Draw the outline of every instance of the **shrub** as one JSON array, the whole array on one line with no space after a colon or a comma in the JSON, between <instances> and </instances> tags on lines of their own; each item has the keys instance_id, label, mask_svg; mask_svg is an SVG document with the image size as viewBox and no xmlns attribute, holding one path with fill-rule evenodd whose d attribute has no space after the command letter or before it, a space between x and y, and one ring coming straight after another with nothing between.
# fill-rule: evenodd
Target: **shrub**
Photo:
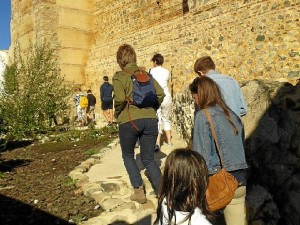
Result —
<instances>
[{"instance_id":1,"label":"shrub","mask_svg":"<svg viewBox=\"0 0 300 225\"><path fill-rule=\"evenodd\" d=\"M14 48L14 60L6 69L4 75L3 90L0 94L0 118L2 125L0 132L5 133L6 139L19 139L33 137L41 130L46 129L49 125L49 118L54 115L58 115L67 109L67 97L70 92L64 83L64 79L61 75L55 51L49 43L45 43L32 45L23 53L19 47Z\"/></svg>"}]
</instances>

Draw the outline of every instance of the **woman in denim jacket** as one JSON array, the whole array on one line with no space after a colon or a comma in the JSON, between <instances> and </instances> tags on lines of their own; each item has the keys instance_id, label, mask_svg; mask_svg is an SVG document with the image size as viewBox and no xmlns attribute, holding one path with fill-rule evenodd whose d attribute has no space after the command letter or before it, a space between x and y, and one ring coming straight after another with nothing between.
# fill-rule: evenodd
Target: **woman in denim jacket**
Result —
<instances>
[{"instance_id":1,"label":"woman in denim jacket","mask_svg":"<svg viewBox=\"0 0 300 225\"><path fill-rule=\"evenodd\" d=\"M225 207L224 212L225 220L227 225L237 224L242 225L247 224L246 219L245 199L246 193L246 181L243 171L248 167L247 166L243 144L243 126L238 116L231 111L225 104L217 84L211 79L207 77L197 77L190 86L190 89L193 97L200 110L196 113L195 120L193 138L193 149L201 154L207 163L209 174L212 175L221 169L220 161L211 131L210 125L204 112L202 109L207 109L211 116L220 149L222 159L223 159L226 170L232 174L237 179L239 186L235 193L233 200Z\"/></svg>"}]
</instances>

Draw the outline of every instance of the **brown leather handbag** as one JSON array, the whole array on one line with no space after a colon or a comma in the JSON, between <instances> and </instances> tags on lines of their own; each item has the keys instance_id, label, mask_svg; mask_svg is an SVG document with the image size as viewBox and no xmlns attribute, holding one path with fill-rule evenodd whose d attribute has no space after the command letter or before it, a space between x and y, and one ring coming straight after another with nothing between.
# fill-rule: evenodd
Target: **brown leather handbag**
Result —
<instances>
[{"instance_id":1,"label":"brown leather handbag","mask_svg":"<svg viewBox=\"0 0 300 225\"><path fill-rule=\"evenodd\" d=\"M225 168L224 167L224 163L221 157L220 151L213 123L211 117L209 113L205 108L204 111L208 120L210 124L211 130L214 140L219 158L220 158L221 166L222 167L220 171L219 171L215 174L209 177L208 185L207 187L206 194L206 198L208 205L208 206L211 211L215 211L223 208L227 206L233 198L233 197L238 186L238 183L234 176L227 172Z\"/></svg>"}]
</instances>

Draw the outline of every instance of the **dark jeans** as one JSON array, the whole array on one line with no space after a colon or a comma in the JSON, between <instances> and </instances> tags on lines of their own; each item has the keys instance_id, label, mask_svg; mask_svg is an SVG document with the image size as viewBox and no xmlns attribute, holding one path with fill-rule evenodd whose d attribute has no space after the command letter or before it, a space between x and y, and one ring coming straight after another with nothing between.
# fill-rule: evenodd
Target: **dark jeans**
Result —
<instances>
[{"instance_id":1,"label":"dark jeans","mask_svg":"<svg viewBox=\"0 0 300 225\"><path fill-rule=\"evenodd\" d=\"M135 159L135 155L134 151L136 142L139 137L140 143L140 149L141 161L147 172L150 180L154 188L155 193L157 193L159 187L161 176L161 172L159 167L154 160L154 150L158 133L158 123L157 119L139 119L133 121L135 125L139 128L139 132L134 128L130 122L124 123L119 126L119 133L120 143L122 151L122 156L124 163L126 169L130 179L131 185L134 187L138 187L144 184L143 183L141 175Z\"/></svg>"}]
</instances>

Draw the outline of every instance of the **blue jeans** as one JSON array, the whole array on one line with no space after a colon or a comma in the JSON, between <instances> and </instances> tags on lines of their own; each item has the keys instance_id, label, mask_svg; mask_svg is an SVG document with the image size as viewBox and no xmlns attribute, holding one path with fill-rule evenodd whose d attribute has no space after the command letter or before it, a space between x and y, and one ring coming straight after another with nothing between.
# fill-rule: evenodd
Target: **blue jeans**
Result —
<instances>
[{"instance_id":1,"label":"blue jeans","mask_svg":"<svg viewBox=\"0 0 300 225\"><path fill-rule=\"evenodd\" d=\"M143 183L141 175L135 159L135 155L134 151L136 142L139 137L140 143L140 149L141 161L147 172L150 180L154 188L155 193L157 193L159 187L161 176L161 172L159 167L154 160L154 150L158 133L158 123L157 119L139 119L132 122L139 128L139 132L134 128L130 122L124 123L119 126L119 133L120 143L122 151L122 156L124 163L126 169L132 186L134 187L138 187L143 185Z\"/></svg>"}]
</instances>

